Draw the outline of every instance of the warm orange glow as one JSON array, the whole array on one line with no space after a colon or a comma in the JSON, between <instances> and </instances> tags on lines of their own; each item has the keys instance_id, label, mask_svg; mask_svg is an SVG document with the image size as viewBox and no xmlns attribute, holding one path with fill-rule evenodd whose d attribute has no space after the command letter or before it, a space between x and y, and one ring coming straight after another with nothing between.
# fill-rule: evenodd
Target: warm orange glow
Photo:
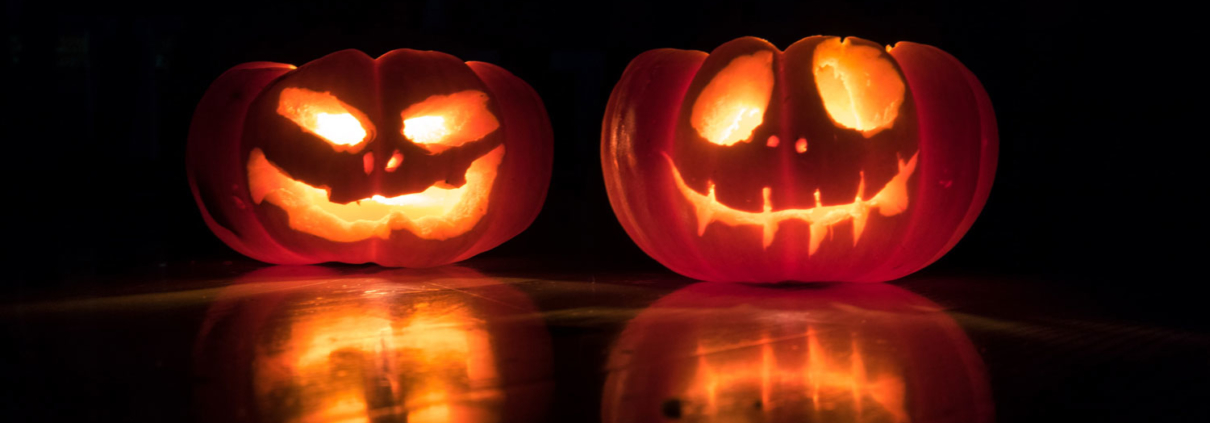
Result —
<instances>
[{"instance_id":1,"label":"warm orange glow","mask_svg":"<svg viewBox=\"0 0 1210 423\"><path fill-rule=\"evenodd\" d=\"M444 117L440 116L420 116L404 120L404 127L403 132L406 137L419 144L431 144L439 141L449 135L449 131L446 126Z\"/></svg>"},{"instance_id":2,"label":"warm orange glow","mask_svg":"<svg viewBox=\"0 0 1210 423\"><path fill-rule=\"evenodd\" d=\"M386 293L367 291L367 304L341 308L318 308L319 313L299 316L277 348L259 351L254 366L257 395L265 402L281 402L273 393L282 386L291 386L299 415L290 421L311 422L358 422L381 421L435 422L470 421L477 414L466 404L500 400L505 395L492 383L498 383L499 377L488 334L483 321L469 314L465 305L433 301L418 302L401 314L386 301L377 302Z\"/></svg>"},{"instance_id":3,"label":"warm orange glow","mask_svg":"<svg viewBox=\"0 0 1210 423\"><path fill-rule=\"evenodd\" d=\"M795 148L798 153L805 153L808 149L808 141L804 138L799 138L795 144Z\"/></svg>"},{"instance_id":4,"label":"warm orange glow","mask_svg":"<svg viewBox=\"0 0 1210 423\"><path fill-rule=\"evenodd\" d=\"M488 96L481 91L467 90L448 95L435 95L409 107L401 112L403 123L402 133L408 139L432 153L438 153L447 149L480 139L496 130L499 126L498 120L487 108Z\"/></svg>"},{"instance_id":5,"label":"warm orange glow","mask_svg":"<svg viewBox=\"0 0 1210 423\"><path fill-rule=\"evenodd\" d=\"M853 44L847 39L842 42L839 38L832 38L819 44L814 51L814 75L816 85L829 116L839 126L860 131L865 137L869 137L884 129L892 128L905 94L905 82L884 51L875 47Z\"/></svg>"},{"instance_id":6,"label":"warm orange glow","mask_svg":"<svg viewBox=\"0 0 1210 423\"><path fill-rule=\"evenodd\" d=\"M363 170L367 175L373 172L374 166L374 158L372 152L368 152L363 155Z\"/></svg>"},{"instance_id":7,"label":"warm orange glow","mask_svg":"<svg viewBox=\"0 0 1210 423\"><path fill-rule=\"evenodd\" d=\"M266 201L283 209L287 213L291 229L337 242L355 242L374 237L388 239L392 231L406 230L423 239L442 240L466 233L477 224L489 207L488 200L498 168L504 154L504 146L500 145L471 164L465 175L466 183L460 188L445 188L432 186L422 192L391 197L375 196L346 204L329 202L327 189L314 187L293 179L266 159L259 147L251 152L247 166L250 192L255 203Z\"/></svg>"},{"instance_id":8,"label":"warm orange glow","mask_svg":"<svg viewBox=\"0 0 1210 423\"><path fill-rule=\"evenodd\" d=\"M700 340L696 349L696 371L684 394L689 403L703 405L691 413L697 416L712 416L726 422L725 416L746 415L764 410L792 409L805 398L810 401L809 409L814 411L813 421L828 421L828 417L850 415L860 422L867 402L878 405L877 412L893 422L908 422L904 378L896 369L865 364L865 354L855 338L846 343L823 342L816 328L809 326L802 335L775 338L763 333L756 342L739 345L724 342ZM748 398L760 397L760 407L755 409ZM877 417L874 421L887 421Z\"/></svg>"},{"instance_id":9,"label":"warm orange glow","mask_svg":"<svg viewBox=\"0 0 1210 423\"><path fill-rule=\"evenodd\" d=\"M285 88L279 97L278 114L291 120L305 130L314 134L325 140L338 151L358 152L369 134L364 125L368 125L369 120L361 112L346 104L327 92L318 92L300 88Z\"/></svg>"},{"instance_id":10,"label":"warm orange glow","mask_svg":"<svg viewBox=\"0 0 1210 423\"><path fill-rule=\"evenodd\" d=\"M766 145L771 148L776 148L779 144L779 138L775 135L771 135L767 140Z\"/></svg>"},{"instance_id":11,"label":"warm orange glow","mask_svg":"<svg viewBox=\"0 0 1210 423\"><path fill-rule=\"evenodd\" d=\"M773 54L767 50L735 58L713 78L701 92L693 105L690 123L703 138L713 143L726 146L748 141L755 129L761 124L773 90L774 79L772 66Z\"/></svg>"},{"instance_id":12,"label":"warm orange glow","mask_svg":"<svg viewBox=\"0 0 1210 423\"><path fill-rule=\"evenodd\" d=\"M771 188L763 188L764 203L762 212L751 212L733 209L717 201L713 182L708 183L708 194L702 195L688 186L670 157L666 156L678 188L684 196L695 208L698 225L698 234L702 236L710 223L717 222L730 226L747 225L761 226L763 230L762 247L767 248L772 243L781 223L786 220L795 219L810 223L809 255L814 254L826 235L830 234L832 226L845 221L852 220L854 245L861 237L871 209L877 208L882 216L892 216L900 213L908 207L907 181L915 170L918 153L905 163L901 158L898 173L875 195L867 200L861 199L865 189L864 174L854 202L847 204L823 206L819 199L819 191L816 192L816 208L772 211Z\"/></svg>"},{"instance_id":13,"label":"warm orange glow","mask_svg":"<svg viewBox=\"0 0 1210 423\"><path fill-rule=\"evenodd\" d=\"M399 167L403 160L403 156L397 149L388 160L388 162L385 167L386 172L392 172Z\"/></svg>"}]
</instances>

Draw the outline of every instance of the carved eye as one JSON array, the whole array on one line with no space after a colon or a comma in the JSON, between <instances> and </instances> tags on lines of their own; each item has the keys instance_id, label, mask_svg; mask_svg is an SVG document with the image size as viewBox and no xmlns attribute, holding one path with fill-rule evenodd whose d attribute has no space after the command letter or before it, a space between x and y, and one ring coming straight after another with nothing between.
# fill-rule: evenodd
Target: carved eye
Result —
<instances>
[{"instance_id":1,"label":"carved eye","mask_svg":"<svg viewBox=\"0 0 1210 423\"><path fill-rule=\"evenodd\" d=\"M467 90L448 95L435 95L409 107L401 112L403 120L402 134L408 139L431 153L439 153L447 149L480 139L496 130L499 126L498 120L487 108L488 97L483 91Z\"/></svg>"},{"instance_id":2,"label":"carved eye","mask_svg":"<svg viewBox=\"0 0 1210 423\"><path fill-rule=\"evenodd\" d=\"M882 130L892 127L904 98L905 88L903 78L880 49L865 45L854 44L835 38L820 43L815 49L813 69L817 88L829 117L839 126L860 131L867 138Z\"/></svg>"},{"instance_id":3,"label":"carved eye","mask_svg":"<svg viewBox=\"0 0 1210 423\"><path fill-rule=\"evenodd\" d=\"M372 125L363 113L339 100L328 92L320 92L299 88L285 88L279 98L278 114L291 120L305 130L316 135L327 142L337 151L358 152L364 145L364 141L369 138L373 130ZM366 125L371 126L367 131Z\"/></svg>"},{"instance_id":4,"label":"carved eye","mask_svg":"<svg viewBox=\"0 0 1210 423\"><path fill-rule=\"evenodd\" d=\"M736 57L713 78L702 91L693 106L690 123L703 138L713 143L726 146L749 141L754 130L761 124L772 93L774 78L772 68L773 52L763 51L748 55Z\"/></svg>"}]
</instances>

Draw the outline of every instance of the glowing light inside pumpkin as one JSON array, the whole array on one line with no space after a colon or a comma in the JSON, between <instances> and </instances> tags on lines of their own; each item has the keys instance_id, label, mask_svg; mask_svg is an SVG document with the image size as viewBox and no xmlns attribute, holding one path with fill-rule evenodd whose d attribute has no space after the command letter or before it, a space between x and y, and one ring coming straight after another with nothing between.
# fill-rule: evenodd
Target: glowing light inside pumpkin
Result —
<instances>
[{"instance_id":1,"label":"glowing light inside pumpkin","mask_svg":"<svg viewBox=\"0 0 1210 423\"><path fill-rule=\"evenodd\" d=\"M446 127L444 117L440 116L421 116L404 120L404 127L403 132L406 137L417 143L424 144L429 144L437 142L450 134Z\"/></svg>"},{"instance_id":2,"label":"glowing light inside pumpkin","mask_svg":"<svg viewBox=\"0 0 1210 423\"><path fill-rule=\"evenodd\" d=\"M881 131L892 127L897 116L899 107L904 102L905 86L903 79L886 54L881 49L864 45L851 44L848 39L842 41L838 38L833 38L818 44L814 52L814 64L813 68L815 83L829 117L839 126L860 131L867 138Z\"/></svg>"},{"instance_id":3,"label":"glowing light inside pumpkin","mask_svg":"<svg viewBox=\"0 0 1210 423\"><path fill-rule=\"evenodd\" d=\"M289 386L299 421L365 422L372 421L444 422L461 420L474 415L476 405L503 400L503 393L498 387L499 376L487 331L482 321L469 314L465 305L440 301L418 301L406 313L400 313L380 298L368 298L369 304L352 303L353 307L338 307L322 313L304 315L286 332L289 336L279 348L257 351L255 383L261 403L271 404L284 401L273 387ZM384 294L367 294L371 297L380 297Z\"/></svg>"},{"instance_id":4,"label":"glowing light inside pumpkin","mask_svg":"<svg viewBox=\"0 0 1210 423\"><path fill-rule=\"evenodd\" d=\"M388 162L385 167L386 172L393 172L401 164L403 159L403 156L397 149L388 160Z\"/></svg>"},{"instance_id":5,"label":"glowing light inside pumpkin","mask_svg":"<svg viewBox=\"0 0 1210 423\"><path fill-rule=\"evenodd\" d=\"M289 119L305 130L314 134L325 140L338 151L357 152L369 134L364 125L370 121L359 111L326 92L318 92L301 88L284 88L280 95L277 113Z\"/></svg>"},{"instance_id":6,"label":"glowing light inside pumpkin","mask_svg":"<svg viewBox=\"0 0 1210 423\"><path fill-rule=\"evenodd\" d=\"M877 208L882 216L891 216L901 213L907 208L909 200L907 182L914 171L917 163L918 153L906 162L900 159L898 173L875 195L866 201L862 199L865 189L864 174L862 174L856 198L853 203L827 206L823 206L820 200L820 192L816 191L816 207L805 209L789 209L773 211L770 187L765 187L762 191L764 202L762 212L752 212L733 209L718 202L715 193L715 184L709 181L707 194L703 195L688 186L671 158L665 154L678 188L686 200L692 204L696 212L699 236L703 235L707 227L715 221L729 226L753 225L762 227L762 246L767 249L772 243L782 221L797 219L810 224L809 256L816 252L826 235L830 234L832 226L845 221L853 221L853 244L857 243L861 237L871 209Z\"/></svg>"},{"instance_id":7,"label":"glowing light inside pumpkin","mask_svg":"<svg viewBox=\"0 0 1210 423\"><path fill-rule=\"evenodd\" d=\"M409 107L401 112L403 120L402 134L408 139L432 153L437 153L469 142L478 140L495 131L499 126L498 119L487 109L488 97L483 91L467 90L448 95L435 95Z\"/></svg>"},{"instance_id":8,"label":"glowing light inside pumpkin","mask_svg":"<svg viewBox=\"0 0 1210 423\"><path fill-rule=\"evenodd\" d=\"M749 141L754 130L761 124L773 90L774 79L772 66L773 54L767 50L748 55L736 57L713 78L700 93L692 108L690 123L703 138L713 143L726 146Z\"/></svg>"},{"instance_id":9,"label":"glowing light inside pumpkin","mask_svg":"<svg viewBox=\"0 0 1210 423\"><path fill-rule=\"evenodd\" d=\"M259 148L252 150L247 165L250 192L255 203L266 201L281 208L287 213L290 227L294 230L338 242L354 242L376 237L387 240L393 231L404 229L423 239L442 240L460 235L472 229L487 211L489 195L504 153L504 146L500 145L471 164L465 174L466 183L462 187L454 188L429 187L423 192L390 197L377 195L347 204L334 203L328 200L328 191L293 179L267 159Z\"/></svg>"},{"instance_id":10,"label":"glowing light inside pumpkin","mask_svg":"<svg viewBox=\"0 0 1210 423\"><path fill-rule=\"evenodd\" d=\"M812 413L814 418L806 421L867 421L861 417L866 412L880 414L869 421L907 422L906 387L902 376L897 369L880 362L872 365L866 363L866 355L854 335L849 336L848 342L824 342L815 326L808 326L804 333L795 336L773 337L765 333L753 342L738 344L717 339L699 339L696 349L696 371L688 382L684 395L694 407L689 412L695 417L708 417L704 420L728 421L727 417L739 417L734 421L753 421L741 417L767 413L784 417L802 412ZM752 406L752 398L759 398L759 409ZM808 417L802 414L796 420Z\"/></svg>"}]
</instances>

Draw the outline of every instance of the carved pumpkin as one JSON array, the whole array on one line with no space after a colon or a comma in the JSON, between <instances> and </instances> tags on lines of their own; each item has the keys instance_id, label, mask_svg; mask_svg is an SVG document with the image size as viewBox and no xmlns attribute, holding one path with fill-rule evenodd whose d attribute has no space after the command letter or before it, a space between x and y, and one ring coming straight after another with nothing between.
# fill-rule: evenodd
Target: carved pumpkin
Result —
<instances>
[{"instance_id":1,"label":"carved pumpkin","mask_svg":"<svg viewBox=\"0 0 1210 423\"><path fill-rule=\"evenodd\" d=\"M389 266L428 267L459 261L501 244L527 227L539 212L549 183L553 144L550 126L541 100L527 84L499 67L486 63L461 61L444 53L399 49L374 59L354 49L336 52L297 68L284 64L258 62L237 66L223 74L208 90L195 113L189 138L188 173L194 196L210 229L232 248L255 259L280 264L302 264L335 261L354 263L374 262Z\"/></svg>"},{"instance_id":2,"label":"carved pumpkin","mask_svg":"<svg viewBox=\"0 0 1210 423\"><path fill-rule=\"evenodd\" d=\"M552 387L549 336L532 303L525 295L498 281L466 269L396 270L365 274L341 275L331 269L278 267L251 273L221 292L207 314L195 346L195 368L199 378L197 403L200 420L219 422L397 421L418 422L528 422L541 418Z\"/></svg>"},{"instance_id":3,"label":"carved pumpkin","mask_svg":"<svg viewBox=\"0 0 1210 423\"><path fill-rule=\"evenodd\" d=\"M936 304L898 287L880 284L836 284L820 287L767 287L727 283L691 285L657 301L629 323L611 349L602 401L604 423L765 421L772 422L939 422L984 423L993 421L993 407L983 362L963 332Z\"/></svg>"},{"instance_id":4,"label":"carved pumpkin","mask_svg":"<svg viewBox=\"0 0 1210 423\"><path fill-rule=\"evenodd\" d=\"M693 278L717 281L884 281L908 275L934 261L950 249L968 229L986 201L994 174L998 143L994 117L988 97L975 77L955 59L934 47L904 42L886 48L861 39L817 36L799 40L783 52L764 40L749 37L730 41L709 53L667 49L648 51L633 60L614 89L603 121L602 164L612 208L628 234L645 252L674 271Z\"/></svg>"}]
</instances>

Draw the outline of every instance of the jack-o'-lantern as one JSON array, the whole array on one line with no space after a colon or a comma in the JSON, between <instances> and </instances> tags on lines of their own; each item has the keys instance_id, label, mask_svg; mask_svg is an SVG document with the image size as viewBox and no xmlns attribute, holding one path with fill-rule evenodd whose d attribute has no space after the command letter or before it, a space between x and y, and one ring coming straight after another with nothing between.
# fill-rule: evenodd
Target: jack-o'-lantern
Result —
<instances>
[{"instance_id":1,"label":"jack-o'-lantern","mask_svg":"<svg viewBox=\"0 0 1210 423\"><path fill-rule=\"evenodd\" d=\"M968 229L986 201L994 175L998 140L990 102L978 80L957 61L937 48L905 42L885 47L861 39L818 36L801 39L782 52L764 40L748 37L727 42L710 53L667 49L648 51L632 61L612 93L603 123L602 164L612 208L628 234L645 252L674 271L693 278L714 281L883 281L901 277L928 265L949 250Z\"/></svg>"},{"instance_id":2,"label":"jack-o'-lantern","mask_svg":"<svg viewBox=\"0 0 1210 423\"><path fill-rule=\"evenodd\" d=\"M527 84L499 67L481 62L464 62L444 53L399 49L374 59L356 50L338 51L299 67L273 63L248 63L223 73L204 96L194 116L189 140L188 173L194 196L210 229L232 248L255 259L280 264L305 264L332 261L355 263L373 262L387 266L430 267L464 259L494 247L519 233L533 221L542 205L550 177L553 139L542 101Z\"/></svg>"},{"instance_id":3,"label":"jack-o'-lantern","mask_svg":"<svg viewBox=\"0 0 1210 423\"><path fill-rule=\"evenodd\" d=\"M928 422L985 423L993 421L993 407L983 362L964 333L936 304L900 288L882 284L835 284L812 287L773 287L722 283L692 285L657 301L629 322L611 349L602 401L604 423L683 422L850 422L889 423Z\"/></svg>"},{"instance_id":4,"label":"jack-o'-lantern","mask_svg":"<svg viewBox=\"0 0 1210 423\"><path fill-rule=\"evenodd\" d=\"M195 346L196 396L199 420L219 422L335 422L396 421L419 422L530 422L541 418L552 389L549 336L530 299L512 287L466 269L404 270L341 274L331 269L279 267L253 272L222 291L208 312Z\"/></svg>"}]
</instances>

